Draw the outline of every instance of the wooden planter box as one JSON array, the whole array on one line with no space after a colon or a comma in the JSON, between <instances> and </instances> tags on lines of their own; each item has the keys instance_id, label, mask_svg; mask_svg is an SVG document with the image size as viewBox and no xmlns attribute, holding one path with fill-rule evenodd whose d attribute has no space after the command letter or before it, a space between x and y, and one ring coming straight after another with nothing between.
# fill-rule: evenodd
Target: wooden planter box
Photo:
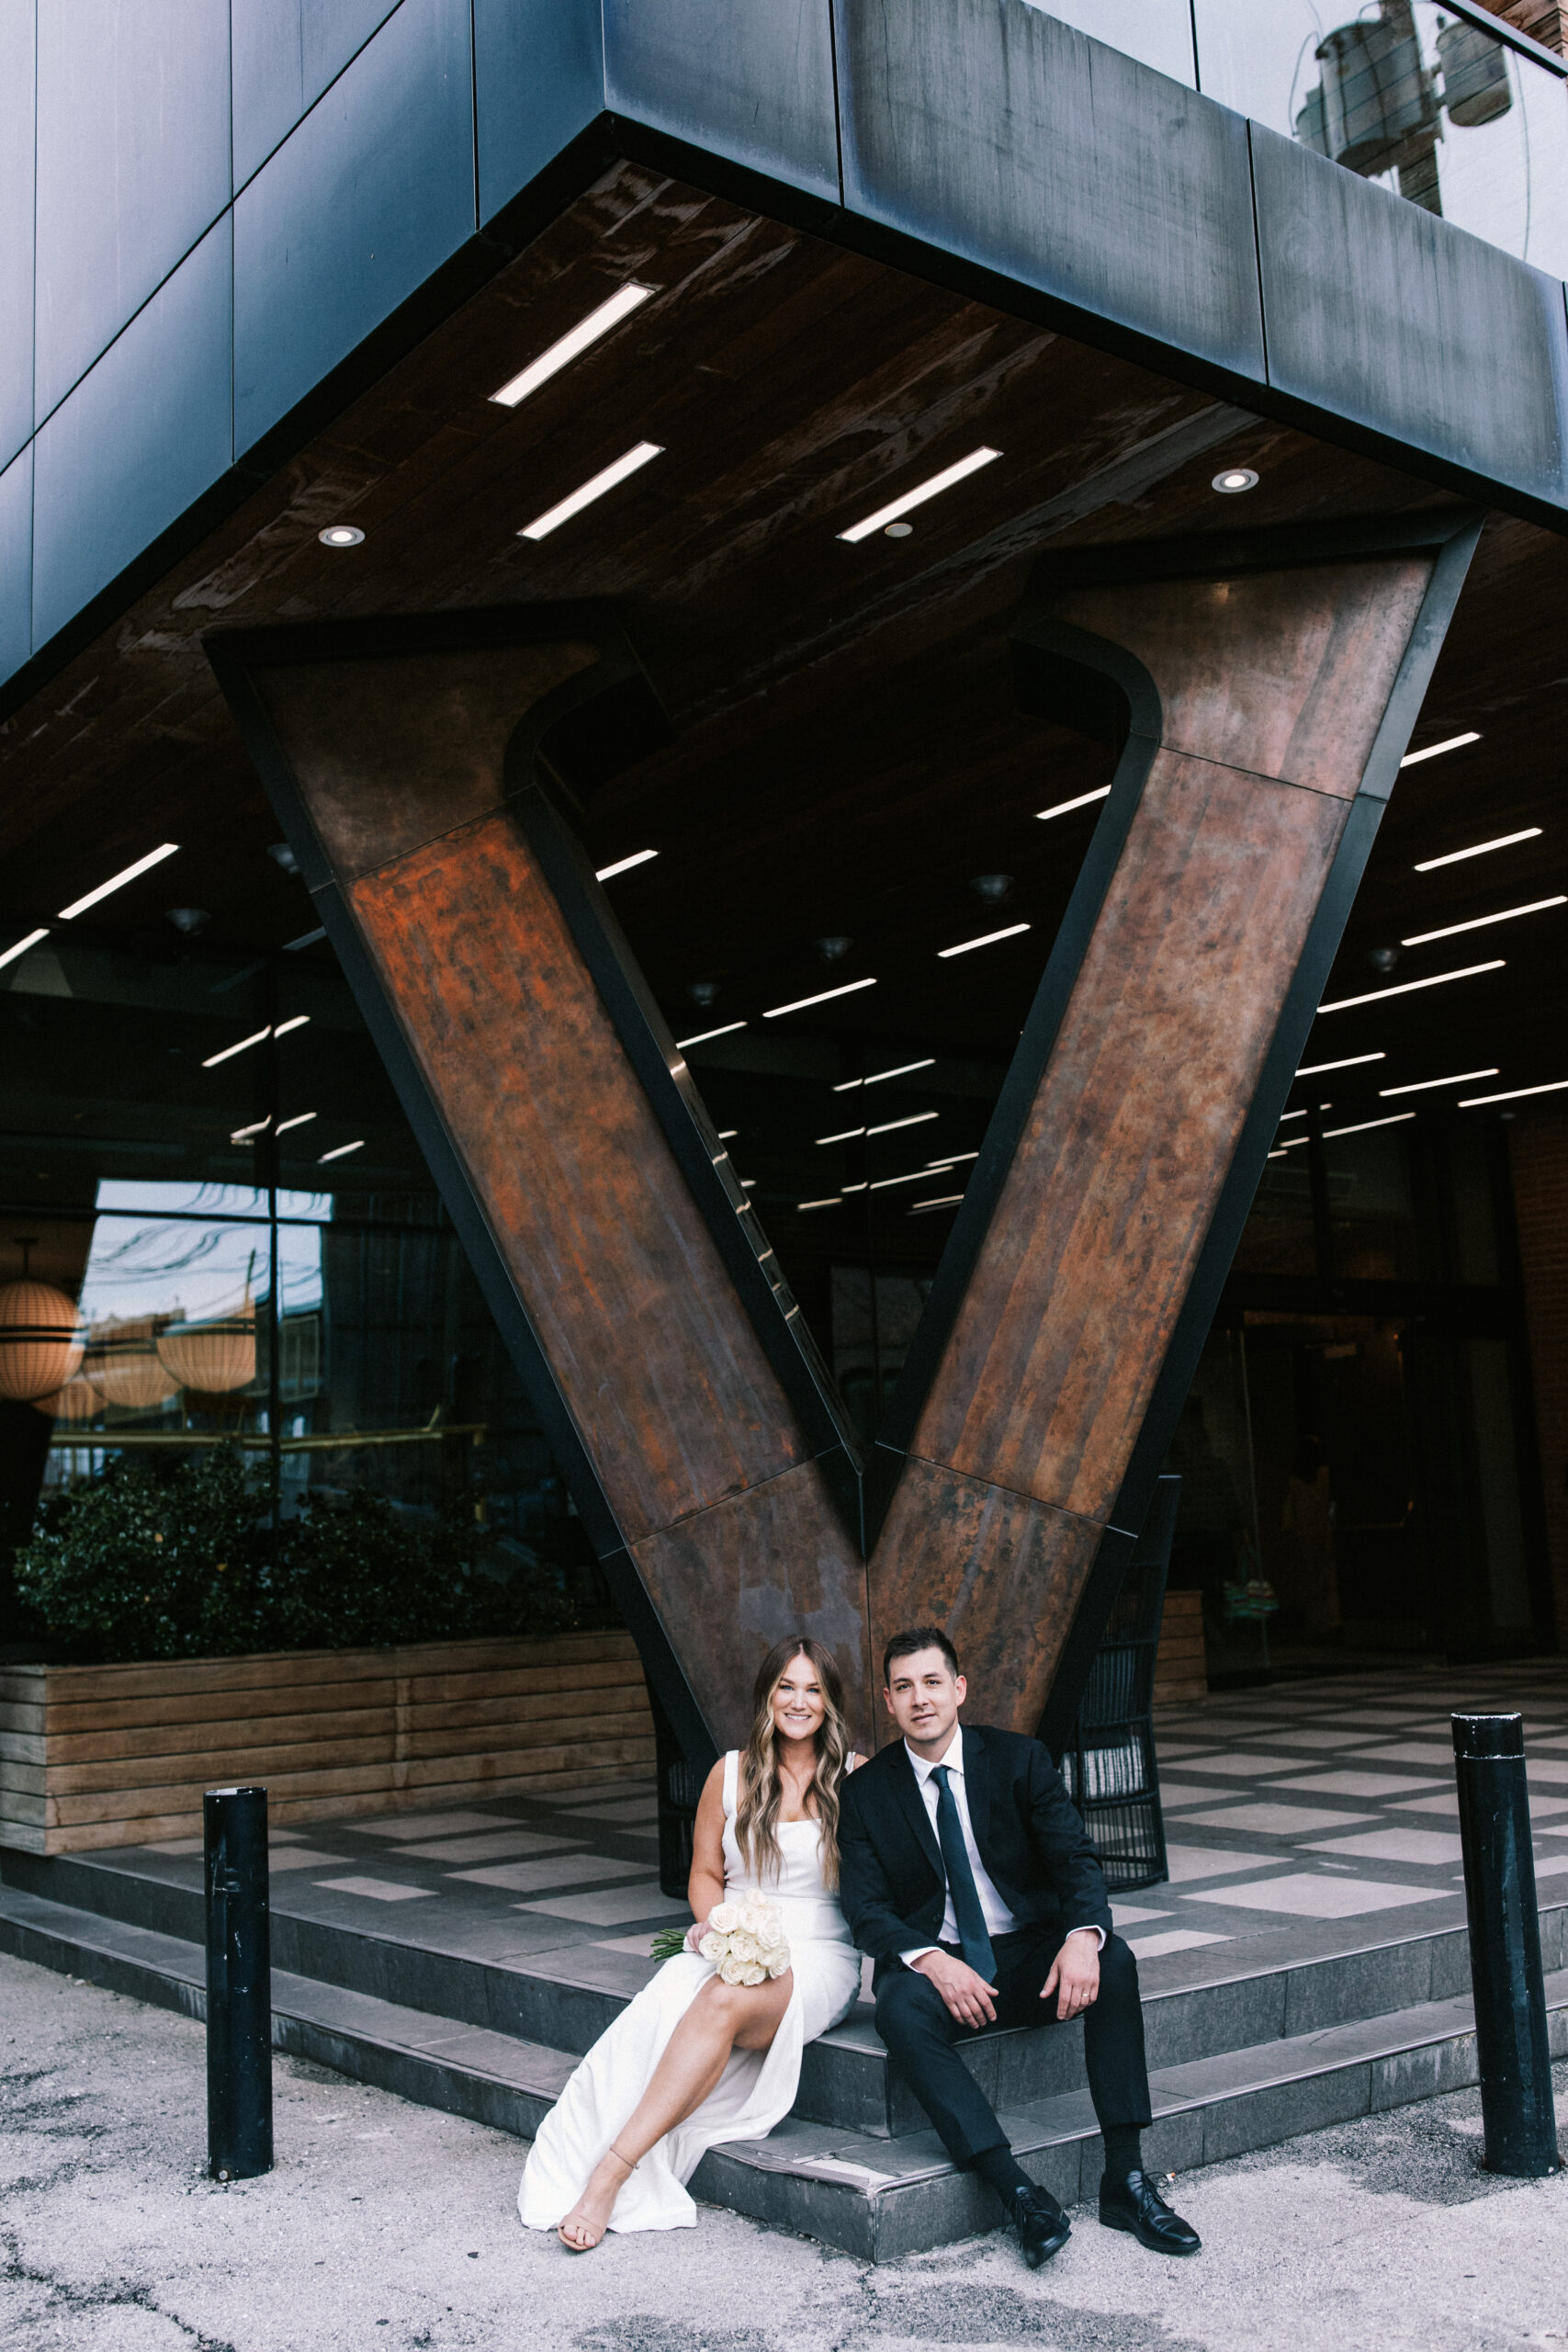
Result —
<instances>
[{"instance_id":1,"label":"wooden planter box","mask_svg":"<svg viewBox=\"0 0 1568 2352\"><path fill-rule=\"evenodd\" d=\"M1206 1650L1202 1614L1202 1594L1197 1590L1167 1590L1155 1674L1153 1705L1156 1710L1203 1698L1207 1695Z\"/></svg>"},{"instance_id":2,"label":"wooden planter box","mask_svg":"<svg viewBox=\"0 0 1568 2352\"><path fill-rule=\"evenodd\" d=\"M200 1834L203 1789L217 1784L265 1783L272 1820L288 1824L424 1808L522 1792L581 1786L654 1761L654 1732L640 1661L627 1633L433 1644L389 1649L285 1653L94 1667L28 1665L0 1668L0 1844L51 1855Z\"/></svg>"}]
</instances>

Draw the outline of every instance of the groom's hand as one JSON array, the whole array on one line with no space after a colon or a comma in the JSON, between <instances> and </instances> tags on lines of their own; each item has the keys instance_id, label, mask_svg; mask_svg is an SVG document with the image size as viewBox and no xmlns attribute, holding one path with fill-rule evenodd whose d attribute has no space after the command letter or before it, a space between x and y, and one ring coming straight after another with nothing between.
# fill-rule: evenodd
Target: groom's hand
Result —
<instances>
[{"instance_id":1,"label":"groom's hand","mask_svg":"<svg viewBox=\"0 0 1568 2352\"><path fill-rule=\"evenodd\" d=\"M995 2022L994 1988L965 1962L937 1949L925 1953L910 1964L933 1983L951 2016L965 2026L976 2029Z\"/></svg>"},{"instance_id":2,"label":"groom's hand","mask_svg":"<svg viewBox=\"0 0 1568 2352\"><path fill-rule=\"evenodd\" d=\"M1100 1983L1100 1946L1093 1929L1078 1929L1068 1935L1056 1955L1041 1992L1043 2001L1057 1991L1057 2019L1066 2020L1079 2015L1097 1999Z\"/></svg>"}]
</instances>

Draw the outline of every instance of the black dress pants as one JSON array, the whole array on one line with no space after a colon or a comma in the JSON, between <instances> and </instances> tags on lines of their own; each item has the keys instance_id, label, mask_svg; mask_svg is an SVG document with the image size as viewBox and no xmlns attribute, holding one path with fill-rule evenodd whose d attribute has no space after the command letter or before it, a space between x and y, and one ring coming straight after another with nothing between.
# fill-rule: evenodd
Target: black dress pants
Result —
<instances>
[{"instance_id":1,"label":"black dress pants","mask_svg":"<svg viewBox=\"0 0 1568 2352\"><path fill-rule=\"evenodd\" d=\"M1008 2144L990 2104L964 2064L956 2047L977 2032L954 2019L927 1975L900 1964L889 1971L877 1989L875 2017L878 2031L955 2163L964 2165L981 2153ZM1100 1983L1097 2000L1083 2013L1086 2065L1093 2107L1100 2127L1147 2127L1151 2119L1142 2013L1135 1958L1122 1939L1111 1933L1100 1952ZM1057 1994L1042 2002L1039 1993L1064 1936L1059 1927L1028 1926L993 1939L996 1965L996 2023L998 2028L1055 2026ZM942 1946L957 1959L957 1947Z\"/></svg>"}]
</instances>

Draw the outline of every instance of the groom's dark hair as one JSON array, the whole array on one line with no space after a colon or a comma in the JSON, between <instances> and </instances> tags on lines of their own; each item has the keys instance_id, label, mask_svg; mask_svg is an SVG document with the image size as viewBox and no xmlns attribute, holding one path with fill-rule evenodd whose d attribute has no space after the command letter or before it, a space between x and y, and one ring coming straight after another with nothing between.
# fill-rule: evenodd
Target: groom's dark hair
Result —
<instances>
[{"instance_id":1,"label":"groom's dark hair","mask_svg":"<svg viewBox=\"0 0 1568 2352\"><path fill-rule=\"evenodd\" d=\"M896 1660L935 1647L942 1653L952 1674L956 1678L959 1672L957 1654L948 1635L940 1627L916 1626L896 1634L886 1646L884 1658L884 1685L890 1688L891 1667Z\"/></svg>"}]
</instances>

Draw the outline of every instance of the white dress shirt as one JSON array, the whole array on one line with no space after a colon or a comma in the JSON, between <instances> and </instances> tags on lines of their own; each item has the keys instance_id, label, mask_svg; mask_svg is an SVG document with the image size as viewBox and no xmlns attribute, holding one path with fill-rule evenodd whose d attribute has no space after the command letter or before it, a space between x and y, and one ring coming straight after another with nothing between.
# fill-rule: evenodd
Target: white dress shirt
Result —
<instances>
[{"instance_id":1,"label":"white dress shirt","mask_svg":"<svg viewBox=\"0 0 1568 2352\"><path fill-rule=\"evenodd\" d=\"M963 1747L963 1728L958 1725L946 1752L935 1760L920 1757L905 1742L907 1753L934 1834L936 1830L940 1789L932 1775L945 1767L987 1934L992 1939L1014 1930L1018 1922L987 1872L976 1845L967 1802ZM949 1887L939 1938L941 1943L956 1944L960 1939L952 1892ZM899 1957L909 1966L937 1947L931 1943L902 1952ZM1100 1947L1104 1948L1104 1932L1093 1927Z\"/></svg>"}]
</instances>

